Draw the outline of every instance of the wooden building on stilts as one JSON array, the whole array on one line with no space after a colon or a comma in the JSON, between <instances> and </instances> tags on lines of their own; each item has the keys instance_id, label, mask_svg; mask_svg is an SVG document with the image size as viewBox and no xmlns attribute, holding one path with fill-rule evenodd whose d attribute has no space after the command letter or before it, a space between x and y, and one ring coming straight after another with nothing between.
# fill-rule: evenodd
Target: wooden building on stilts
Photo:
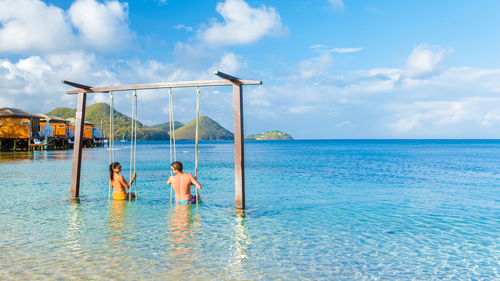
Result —
<instances>
[{"instance_id":1,"label":"wooden building on stilts","mask_svg":"<svg viewBox=\"0 0 500 281\"><path fill-rule=\"evenodd\" d=\"M69 125L70 121L59 117L41 113L43 114L36 114L41 117L40 122L40 132L42 137L44 137L44 142L52 149L67 149L68 143ZM52 127L48 130L47 126Z\"/></svg>"},{"instance_id":2,"label":"wooden building on stilts","mask_svg":"<svg viewBox=\"0 0 500 281\"><path fill-rule=\"evenodd\" d=\"M84 147L92 147L94 146L93 137L93 132L95 128L94 124L93 124L89 122L85 122L84 126L83 135L83 143ZM75 132L76 124L76 119L74 118L70 118L66 120L70 121L69 122L69 133L68 135L72 144L74 141Z\"/></svg>"},{"instance_id":3,"label":"wooden building on stilts","mask_svg":"<svg viewBox=\"0 0 500 281\"><path fill-rule=\"evenodd\" d=\"M39 139L39 123L40 117L36 115L20 109L3 107L4 108L0 108L0 151L8 151L29 150L33 139Z\"/></svg>"}]
</instances>

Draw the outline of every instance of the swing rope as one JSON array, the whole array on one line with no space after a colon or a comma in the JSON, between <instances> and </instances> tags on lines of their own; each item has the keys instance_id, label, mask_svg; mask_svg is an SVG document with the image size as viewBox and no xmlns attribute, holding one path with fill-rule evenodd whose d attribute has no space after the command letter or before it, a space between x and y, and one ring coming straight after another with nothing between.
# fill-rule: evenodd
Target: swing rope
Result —
<instances>
[{"instance_id":1,"label":"swing rope","mask_svg":"<svg viewBox=\"0 0 500 281\"><path fill-rule=\"evenodd\" d=\"M170 144L170 163L176 162L176 146L174 112L172 90L173 89L169 88L169 122ZM196 96L196 111L195 142L195 178L197 178L198 166L198 152L199 130L199 118L200 96L200 89L201 88L197 87ZM197 188L195 188L196 196L196 204L198 207L199 201L199 193ZM171 183L170 188L170 203L172 203L172 192L173 186ZM174 176L172 171L170 168L170 176Z\"/></svg>"},{"instance_id":2,"label":"swing rope","mask_svg":"<svg viewBox=\"0 0 500 281\"><path fill-rule=\"evenodd\" d=\"M110 93L110 111L109 109L110 122L109 127L110 131L108 140L109 160L109 165L114 162L114 120L113 116L114 106L114 96L112 90ZM108 200L112 199L111 198L111 182L108 187Z\"/></svg>"},{"instance_id":3,"label":"swing rope","mask_svg":"<svg viewBox=\"0 0 500 281\"><path fill-rule=\"evenodd\" d=\"M200 95L200 89L201 88L197 87L196 98L196 120L195 139L195 177L197 180L198 162L198 148L199 128L199 115ZM199 195L198 188L195 187L196 197L196 204L198 207Z\"/></svg>"},{"instance_id":4,"label":"swing rope","mask_svg":"<svg viewBox=\"0 0 500 281\"><path fill-rule=\"evenodd\" d=\"M130 142L131 140L130 165L130 179L132 179L132 175L136 172L136 149L137 127L137 95L136 90L134 90L132 98L132 112L131 129ZM134 182L135 186L135 191L136 199L137 201L137 183L136 181ZM129 190L129 203L131 200L131 195Z\"/></svg>"},{"instance_id":5,"label":"swing rope","mask_svg":"<svg viewBox=\"0 0 500 281\"><path fill-rule=\"evenodd\" d=\"M135 89L134 91L135 110L134 129L134 173L136 173L136 159L137 141L137 111L138 113L137 106L137 94ZM138 199L137 194L137 178L134 182L135 188L135 196L136 200Z\"/></svg>"},{"instance_id":6,"label":"swing rope","mask_svg":"<svg viewBox=\"0 0 500 281\"><path fill-rule=\"evenodd\" d=\"M172 90L173 89L169 88L169 125L170 153L170 163L174 163L173 162L172 160L176 161L176 157L175 138L175 129L173 107L173 101ZM171 183L170 188L170 203L172 203L172 192L173 186ZM172 170L170 168L170 176L173 176ZM173 151L172 148L172 144L173 146Z\"/></svg>"}]
</instances>

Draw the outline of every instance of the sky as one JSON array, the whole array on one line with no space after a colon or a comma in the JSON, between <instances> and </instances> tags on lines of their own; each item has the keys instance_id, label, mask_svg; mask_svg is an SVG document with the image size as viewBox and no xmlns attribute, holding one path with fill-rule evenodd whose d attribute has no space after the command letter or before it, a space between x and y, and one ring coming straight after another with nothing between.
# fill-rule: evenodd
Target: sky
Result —
<instances>
[{"instance_id":1,"label":"sky","mask_svg":"<svg viewBox=\"0 0 500 281\"><path fill-rule=\"evenodd\" d=\"M45 113L56 107L76 107L76 96L64 94L72 87L62 84L61 79L94 86L220 79L212 73L217 70L246 80L261 80L264 84L243 86L244 130L245 135L275 130L285 131L297 139L408 138L500 138L500 16L500 1L492 0L473 1L457 0L319 0L309 1L287 0L264 1L242 0L136 0L132 1L64 0L0 0L0 107L15 107L34 113ZM208 116L233 131L232 87L201 88L200 114ZM138 119L147 126L168 121L168 90L148 90L138 92ZM187 123L195 118L195 89L173 89L175 119ZM120 92L115 95L116 110L130 115L132 108L132 92ZM88 94L87 105L109 101L108 94Z\"/></svg>"}]
</instances>

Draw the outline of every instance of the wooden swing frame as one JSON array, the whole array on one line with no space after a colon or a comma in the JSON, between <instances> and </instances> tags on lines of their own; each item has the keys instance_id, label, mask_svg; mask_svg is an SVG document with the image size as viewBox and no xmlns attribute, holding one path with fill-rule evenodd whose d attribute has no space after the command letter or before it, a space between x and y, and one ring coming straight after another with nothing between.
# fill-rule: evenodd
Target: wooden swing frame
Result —
<instances>
[{"instance_id":1,"label":"wooden swing frame","mask_svg":"<svg viewBox=\"0 0 500 281\"><path fill-rule=\"evenodd\" d=\"M233 112L234 134L234 148L235 152L234 157L235 187L235 207L241 209L245 209L245 184L244 161L244 143L243 120L243 85L261 85L263 81L247 80L242 80L233 76L217 71L214 74L224 79L221 80L188 81L145 84L137 84L114 86L93 87L65 80L61 82L79 89L67 91L67 94L78 94L78 101L76 115L76 123L74 139L71 185L71 198L79 198L83 140L83 131L85 119L86 99L87 93L103 93L123 91L152 89L169 88L198 87L221 86L233 86Z\"/></svg>"}]
</instances>

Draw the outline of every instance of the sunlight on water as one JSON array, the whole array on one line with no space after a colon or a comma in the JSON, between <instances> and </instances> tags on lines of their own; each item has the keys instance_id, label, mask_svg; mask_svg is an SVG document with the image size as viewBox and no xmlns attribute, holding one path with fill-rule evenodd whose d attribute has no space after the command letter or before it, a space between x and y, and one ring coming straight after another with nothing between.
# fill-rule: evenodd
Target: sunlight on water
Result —
<instances>
[{"instance_id":1,"label":"sunlight on water","mask_svg":"<svg viewBox=\"0 0 500 281\"><path fill-rule=\"evenodd\" d=\"M499 279L500 241L500 183L500 141L267 141L246 143L247 208L246 212L234 212L233 144L229 142L201 142L199 179L203 186L201 194L205 202L199 206L172 206L169 201L169 189L166 183L169 173L169 148L166 142L147 142L138 144L138 201L108 201L107 177L108 153L106 148L84 150L81 200L68 200L72 151L65 151L0 154L0 252L0 277L8 280L26 279L99 280L118 279L141 280L189 279L198 280L420 280L442 279L446 280ZM178 157L192 173L194 165L194 145L190 142L179 142ZM115 154L124 168L123 175L128 178L128 150L125 142Z\"/></svg>"}]
</instances>

